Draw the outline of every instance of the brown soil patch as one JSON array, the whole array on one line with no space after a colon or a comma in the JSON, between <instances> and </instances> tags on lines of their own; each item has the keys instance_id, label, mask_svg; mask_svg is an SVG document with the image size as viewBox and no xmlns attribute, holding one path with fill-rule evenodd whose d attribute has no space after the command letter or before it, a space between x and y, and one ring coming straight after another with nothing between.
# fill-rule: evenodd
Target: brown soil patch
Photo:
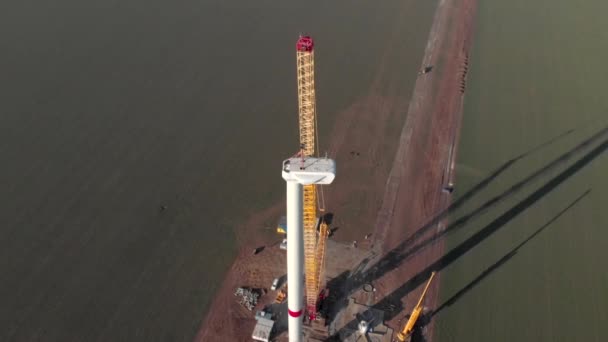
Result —
<instances>
[{"instance_id":1,"label":"brown soil patch","mask_svg":"<svg viewBox=\"0 0 608 342\"><path fill-rule=\"evenodd\" d=\"M385 305L391 304L406 311L392 314L388 325L398 330L403 323L403 316L412 309L419 297L422 286L431 271L429 267L443 255L444 242L440 239L412 252L418 241L424 241L443 229L447 223L441 221L429 228L428 224L450 205L451 194L441 191L443 187L454 180L454 162L456 158L469 59L468 52L471 46L476 5L476 0L446 1L440 1L423 65L434 65L432 73L420 76L410 105L407 121L402 134L400 147L388 182L384 201L376 226L376 247L379 254L396 253L404 257L398 265L394 265L381 276L376 285L381 290ZM426 300L426 307L435 307L440 280L439 273L430 290ZM433 322L427 325L426 338L431 341ZM428 227L424 232L420 227ZM407 238L408 244L402 244Z\"/></svg>"}]
</instances>

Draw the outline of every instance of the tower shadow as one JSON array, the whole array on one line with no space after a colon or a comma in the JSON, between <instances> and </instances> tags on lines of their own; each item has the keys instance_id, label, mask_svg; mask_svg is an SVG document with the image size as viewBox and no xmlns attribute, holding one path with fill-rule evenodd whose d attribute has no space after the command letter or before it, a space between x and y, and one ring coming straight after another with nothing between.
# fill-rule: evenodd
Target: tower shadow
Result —
<instances>
[{"instance_id":1,"label":"tower shadow","mask_svg":"<svg viewBox=\"0 0 608 342\"><path fill-rule=\"evenodd\" d=\"M503 256L500 259L490 266L469 283L444 302L429 314L429 320L424 323L428 324L432 318L438 314L443 310L457 302L464 295L471 290L492 273L503 265L516 255L518 251L558 219L566 212L576 205L580 201L590 193L592 189L588 189L582 194L548 221L535 231L523 241Z\"/></svg>"},{"instance_id":2,"label":"tower shadow","mask_svg":"<svg viewBox=\"0 0 608 342\"><path fill-rule=\"evenodd\" d=\"M403 310L401 303L401 299L424 282L429 277L431 272L436 271L440 271L449 265L493 234L518 215L537 202L596 158L608 148L608 140L604 140L603 142L574 163L510 209L491 222L482 229L434 262L377 303L373 308L386 310L386 319L390 320L399 312ZM582 145L587 145L591 143L590 138L565 155L569 155ZM607 130L606 128L593 136L599 139ZM331 336L340 336L341 331ZM397 311L395 307L400 308Z\"/></svg>"},{"instance_id":3,"label":"tower shadow","mask_svg":"<svg viewBox=\"0 0 608 342\"><path fill-rule=\"evenodd\" d=\"M500 194L490 199L474 210L460 217L443 230L414 245L412 244L433 228L451 212L462 206L466 200L485 187L494 179L517 161L535 151L572 132L572 130L566 132L505 163L491 175L485 179L441 212L381 258L377 263L362 272L352 275L353 279L351 283L352 290L363 284L371 282L379 278L388 272L397 268L409 258L447 234L461 228L467 223L525 188L526 186L570 160L589 146L608 134L608 126L601 130L545 165ZM583 157L578 163L588 158Z\"/></svg>"}]
</instances>

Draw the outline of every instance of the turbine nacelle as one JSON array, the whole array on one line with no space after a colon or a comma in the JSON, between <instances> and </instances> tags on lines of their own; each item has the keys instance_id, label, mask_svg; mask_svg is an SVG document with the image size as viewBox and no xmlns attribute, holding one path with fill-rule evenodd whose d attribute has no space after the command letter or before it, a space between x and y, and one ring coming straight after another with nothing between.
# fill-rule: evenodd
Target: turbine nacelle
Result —
<instances>
[{"instance_id":1,"label":"turbine nacelle","mask_svg":"<svg viewBox=\"0 0 608 342\"><path fill-rule=\"evenodd\" d=\"M334 160L325 158L303 158L295 157L285 160L283 163L282 176L286 181L294 181L302 185L319 184L324 185L332 183L335 178L336 172L336 164Z\"/></svg>"}]
</instances>

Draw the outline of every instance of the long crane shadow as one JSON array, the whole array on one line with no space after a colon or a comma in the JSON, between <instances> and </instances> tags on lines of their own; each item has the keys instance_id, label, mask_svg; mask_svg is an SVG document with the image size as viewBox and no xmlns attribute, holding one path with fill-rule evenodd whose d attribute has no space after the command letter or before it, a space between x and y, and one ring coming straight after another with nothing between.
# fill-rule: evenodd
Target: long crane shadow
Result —
<instances>
[{"instance_id":1,"label":"long crane shadow","mask_svg":"<svg viewBox=\"0 0 608 342\"><path fill-rule=\"evenodd\" d=\"M429 319L440 313L443 310L457 302L461 297L472 289L493 272L499 268L517 254L519 250L547 228L554 222L559 219L562 215L573 207L591 192L591 189L588 189L567 206L519 244L507 253L496 262L490 266L476 277L476 278L461 289L429 314ZM429 320L424 323L430 322Z\"/></svg>"},{"instance_id":2,"label":"long crane shadow","mask_svg":"<svg viewBox=\"0 0 608 342\"><path fill-rule=\"evenodd\" d=\"M558 140L563 138L574 132L576 129L570 129L542 143L519 155L510 159L504 163L487 177L453 202L445 209L438 214L431 220L421 227L409 237L405 242L411 241L421 236L443 219L447 217L450 213L459 208L468 200L476 194L485 188L495 179L501 174L511 167L517 162L543 148L552 144Z\"/></svg>"},{"instance_id":3,"label":"long crane shadow","mask_svg":"<svg viewBox=\"0 0 608 342\"><path fill-rule=\"evenodd\" d=\"M457 302L460 298L470 291L483 280L514 257L521 248L533 239L575 205L590 193L591 189L590 188L572 202L523 241L490 266L464 287L443 303L437 308L428 313L423 314L419 319L413 332L412 341L426 341L426 337L423 332L423 328L430 323L431 323L433 318L443 310Z\"/></svg>"},{"instance_id":4,"label":"long crane shadow","mask_svg":"<svg viewBox=\"0 0 608 342\"><path fill-rule=\"evenodd\" d=\"M368 267L372 260L373 256L365 259L352 271L343 273L328 282L327 286L330 290L330 296L327 300L329 309L327 315L331 320L346 305L348 296L355 290L365 284L379 278L386 273L396 268L409 257L441 236L436 236L430 241L407 248L452 212L459 208L469 199L484 188L505 171L518 161L572 133L576 129L570 129L548 140L509 160L502 165L491 174L464 194L411 235L390 251L372 266ZM462 225L470 219L497 204L508 196L514 194L518 190L544 173L549 171L565 161L608 132L608 126L601 131L590 137L569 151L563 154L556 159L500 195L489 201L476 210L461 218L447 228L442 235Z\"/></svg>"},{"instance_id":5,"label":"long crane shadow","mask_svg":"<svg viewBox=\"0 0 608 342\"><path fill-rule=\"evenodd\" d=\"M454 201L445 209L440 212L428 222L418 229L398 246L398 248L411 243L436 225L445 218L452 212L461 207L467 201L476 194L485 188L495 179L501 174L511 167L517 162L543 148L552 144L558 140L563 138L574 132L576 129L570 129L544 142L517 156L510 159L504 163L487 177Z\"/></svg>"},{"instance_id":6,"label":"long crane shadow","mask_svg":"<svg viewBox=\"0 0 608 342\"><path fill-rule=\"evenodd\" d=\"M604 140L603 142L574 163L517 204L487 225L469 238L436 261L414 276L398 288L377 303L373 308L379 309L385 311L385 316L386 320L390 320L403 309L401 302L403 297L426 281L433 271L440 271L449 265L486 239L501 228L507 223L541 199L596 158L608 148L608 140ZM343 334L349 333L341 330L328 339L331 341ZM345 326L357 323L351 322Z\"/></svg>"},{"instance_id":7,"label":"long crane shadow","mask_svg":"<svg viewBox=\"0 0 608 342\"><path fill-rule=\"evenodd\" d=\"M596 141L605 136L608 132L608 126L587 139L522 180L515 184L505 191L489 200L476 209L457 219L442 231L430 237L414 246L407 248L431 228L432 228L451 211L462 205L462 201L458 201L453 204L398 245L390 251L380 260L362 274L355 276L355 284L359 286L379 278L383 275L399 266L409 257L440 238L446 234L463 226L472 219L478 216L513 195L522 190L525 186L566 162L580 152ZM505 168L513 164L509 161L493 174L500 174ZM461 198L468 198L466 194Z\"/></svg>"}]
</instances>

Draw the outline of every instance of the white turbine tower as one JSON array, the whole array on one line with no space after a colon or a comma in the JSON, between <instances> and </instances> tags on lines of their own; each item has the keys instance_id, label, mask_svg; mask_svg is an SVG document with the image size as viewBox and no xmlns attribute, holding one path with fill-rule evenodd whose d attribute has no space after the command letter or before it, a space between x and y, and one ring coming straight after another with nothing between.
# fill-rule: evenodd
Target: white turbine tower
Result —
<instances>
[{"instance_id":1,"label":"white turbine tower","mask_svg":"<svg viewBox=\"0 0 608 342\"><path fill-rule=\"evenodd\" d=\"M282 175L287 184L287 264L288 286L288 315L289 342L301 342L303 337L302 322L303 324L304 276L303 272L304 266L303 215L303 185L320 184L330 184L334 181L336 166L334 160L323 158L305 158L295 157L283 161Z\"/></svg>"}]
</instances>

